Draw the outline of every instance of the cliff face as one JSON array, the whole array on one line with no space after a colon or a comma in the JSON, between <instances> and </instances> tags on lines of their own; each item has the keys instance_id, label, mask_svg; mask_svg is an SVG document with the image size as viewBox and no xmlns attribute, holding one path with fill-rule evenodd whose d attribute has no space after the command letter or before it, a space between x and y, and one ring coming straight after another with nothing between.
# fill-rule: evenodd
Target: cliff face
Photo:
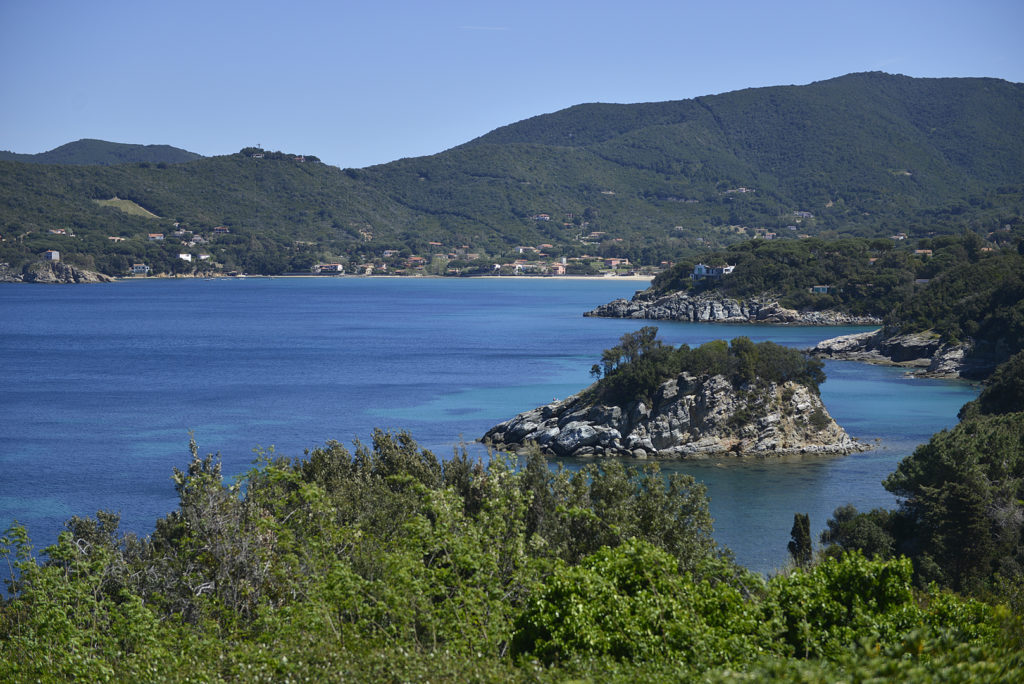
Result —
<instances>
[{"instance_id":1,"label":"cliff face","mask_svg":"<svg viewBox=\"0 0 1024 684\"><path fill-rule=\"evenodd\" d=\"M106 275L79 268L63 263L36 262L26 266L23 271L17 272L9 268L8 264L0 264L0 282L13 282L57 284L112 282L114 279Z\"/></svg>"},{"instance_id":2,"label":"cliff face","mask_svg":"<svg viewBox=\"0 0 1024 684\"><path fill-rule=\"evenodd\" d=\"M621 299L610 302L584 314L586 316L697 322L756 323L832 326L837 325L877 325L881 323L879 319L868 316L856 316L834 311L799 311L785 308L770 298L755 298L743 300L731 299L712 291L695 295L684 292L679 292L653 297L642 291L629 300Z\"/></svg>"},{"instance_id":3,"label":"cliff face","mask_svg":"<svg viewBox=\"0 0 1024 684\"><path fill-rule=\"evenodd\" d=\"M845 454L866 449L847 435L830 417L817 395L798 383L750 385L737 390L722 376L695 377L685 373L660 385L650 405L637 401L625 407L589 403L586 392L521 414L489 430L482 440L501 448L520 448L534 442L546 454L558 456L612 456L642 458L695 458L724 455L773 457L788 454Z\"/></svg>"}]
</instances>

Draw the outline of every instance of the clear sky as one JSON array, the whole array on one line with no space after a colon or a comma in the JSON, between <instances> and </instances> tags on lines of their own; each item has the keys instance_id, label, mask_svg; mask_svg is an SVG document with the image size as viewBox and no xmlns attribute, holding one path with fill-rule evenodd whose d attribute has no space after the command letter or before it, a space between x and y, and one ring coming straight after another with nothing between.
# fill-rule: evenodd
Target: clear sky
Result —
<instances>
[{"instance_id":1,"label":"clear sky","mask_svg":"<svg viewBox=\"0 0 1024 684\"><path fill-rule=\"evenodd\" d=\"M0 0L0 149L35 154L84 137L139 144L169 144L205 155L229 154L249 145L315 156L340 167L358 167L439 152L506 124L584 102L627 103L683 99L751 87L808 83L854 72L878 70L918 77L986 76L1024 83L1024 0L781 0L615 0L517 0L500 3L477 0L195 1L103 0Z\"/></svg>"}]
</instances>

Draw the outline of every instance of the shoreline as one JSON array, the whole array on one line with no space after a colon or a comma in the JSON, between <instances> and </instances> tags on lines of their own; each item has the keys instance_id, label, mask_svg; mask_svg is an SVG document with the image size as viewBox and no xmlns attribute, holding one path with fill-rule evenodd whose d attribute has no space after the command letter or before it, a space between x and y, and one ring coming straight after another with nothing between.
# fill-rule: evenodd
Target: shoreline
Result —
<instances>
[{"instance_id":1,"label":"shoreline","mask_svg":"<svg viewBox=\"0 0 1024 684\"><path fill-rule=\"evenodd\" d=\"M130 276L114 278L113 282L125 282L155 280L212 280L216 279L233 280L256 279L413 279L478 280L566 280L626 282L651 282L655 276L640 275L618 276L588 276L576 275L554 276L503 275L499 276L486 275L466 276L406 275L360 275L354 274L332 275L300 274L256 275L244 274L239 276L220 275L202 276L180 276L166 275L144 276Z\"/></svg>"}]
</instances>

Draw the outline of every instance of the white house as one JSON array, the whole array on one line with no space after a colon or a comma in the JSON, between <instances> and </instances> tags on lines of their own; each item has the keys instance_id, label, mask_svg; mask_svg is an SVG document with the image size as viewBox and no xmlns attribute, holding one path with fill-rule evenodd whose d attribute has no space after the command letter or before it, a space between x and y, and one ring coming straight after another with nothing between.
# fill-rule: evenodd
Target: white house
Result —
<instances>
[{"instance_id":1,"label":"white house","mask_svg":"<svg viewBox=\"0 0 1024 684\"><path fill-rule=\"evenodd\" d=\"M720 278L725 275L732 273L736 265L724 265L714 267L699 263L695 265L693 273L691 275L691 279L696 281L707 278Z\"/></svg>"}]
</instances>

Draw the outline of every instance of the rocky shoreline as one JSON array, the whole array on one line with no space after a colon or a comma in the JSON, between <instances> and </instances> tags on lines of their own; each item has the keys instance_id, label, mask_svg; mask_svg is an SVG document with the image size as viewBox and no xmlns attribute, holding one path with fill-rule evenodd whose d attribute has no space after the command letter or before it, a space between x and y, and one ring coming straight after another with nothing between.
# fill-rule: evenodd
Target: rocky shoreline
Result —
<instances>
[{"instance_id":1,"label":"rocky shoreline","mask_svg":"<svg viewBox=\"0 0 1024 684\"><path fill-rule=\"evenodd\" d=\"M65 263L36 262L28 265L21 271L16 271L5 263L0 263L0 283L72 284L99 283L113 282L115 279L107 275L84 269L80 269Z\"/></svg>"},{"instance_id":2,"label":"rocky shoreline","mask_svg":"<svg viewBox=\"0 0 1024 684\"><path fill-rule=\"evenodd\" d=\"M534 445L547 455L566 457L616 457L674 459L706 458L719 456L772 457L801 454L842 455L866 450L870 448L854 440L831 418L817 394L800 383L745 385L737 391L722 375L695 377L685 372L660 386L649 404L637 400L624 407L593 403L589 391L520 414L490 429L481 441L499 448L521 450Z\"/></svg>"},{"instance_id":3,"label":"rocky shoreline","mask_svg":"<svg viewBox=\"0 0 1024 684\"><path fill-rule=\"evenodd\" d=\"M995 366L996 360L971 357L972 345L943 343L938 335L929 331L920 333L900 334L880 330L836 337L824 340L808 351L814 357L835 360L846 360L905 367L915 376L952 379L985 377Z\"/></svg>"},{"instance_id":4,"label":"rocky shoreline","mask_svg":"<svg viewBox=\"0 0 1024 684\"><path fill-rule=\"evenodd\" d=\"M586 312L584 316L693 322L752 323L824 326L844 326L881 325L881 319L870 316L858 316L836 311L799 311L783 307L776 301L770 298L731 299L714 292L701 293L694 295L682 291L660 296L653 296L647 292L639 292L630 299L618 299Z\"/></svg>"}]
</instances>

